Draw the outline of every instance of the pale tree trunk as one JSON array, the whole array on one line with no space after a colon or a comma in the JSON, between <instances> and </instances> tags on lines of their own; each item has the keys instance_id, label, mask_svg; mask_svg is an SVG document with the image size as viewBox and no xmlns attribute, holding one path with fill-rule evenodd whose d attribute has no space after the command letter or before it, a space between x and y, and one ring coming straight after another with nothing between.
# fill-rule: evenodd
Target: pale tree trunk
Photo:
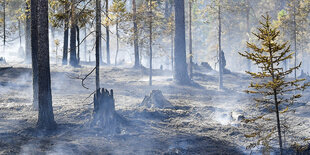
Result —
<instances>
[{"instance_id":1,"label":"pale tree trunk","mask_svg":"<svg viewBox=\"0 0 310 155\"><path fill-rule=\"evenodd\" d=\"M18 21L18 27L19 31L18 29L19 37L19 48L21 48L22 37L21 34L21 24L19 18Z\"/></svg>"},{"instance_id":2,"label":"pale tree trunk","mask_svg":"<svg viewBox=\"0 0 310 155\"><path fill-rule=\"evenodd\" d=\"M222 57L223 57L222 53L221 44L221 7L219 3L218 17L219 27L218 36L219 50L218 48L219 52L218 50L219 56L218 54L219 62L219 89L223 89L223 64L222 59L223 61Z\"/></svg>"},{"instance_id":3,"label":"pale tree trunk","mask_svg":"<svg viewBox=\"0 0 310 155\"><path fill-rule=\"evenodd\" d=\"M33 81L33 108L36 110L38 110L38 61L37 63L38 57L37 55L38 51L38 36L37 25L38 21L37 16L37 6L38 0L31 0L31 39L31 51L32 63Z\"/></svg>"},{"instance_id":4,"label":"pale tree trunk","mask_svg":"<svg viewBox=\"0 0 310 155\"><path fill-rule=\"evenodd\" d=\"M246 22L247 26L246 24L247 28L247 39L249 42L250 28L250 24L249 22L250 18L249 20L250 16L249 18L250 12L250 5L249 7L250 3L249 5L249 0L247 0L246 3L247 7L246 5ZM247 63L248 71L251 71L251 60L249 59L247 59ZM248 46L246 50L249 52L250 48L249 50Z\"/></svg>"},{"instance_id":5,"label":"pale tree trunk","mask_svg":"<svg viewBox=\"0 0 310 155\"><path fill-rule=\"evenodd\" d=\"M99 72L100 68L98 67L100 67L99 60L100 62L99 56L100 58L100 48L101 32L101 0L96 0L96 90L97 92L100 88L100 79L99 74L100 76Z\"/></svg>"},{"instance_id":6,"label":"pale tree trunk","mask_svg":"<svg viewBox=\"0 0 310 155\"><path fill-rule=\"evenodd\" d=\"M54 121L54 117L52 104L51 83L50 71L49 52L49 48L48 25L48 0L38 0L38 15L37 17L39 22L38 23L38 28L37 26L38 34L38 47L38 86L39 97L38 95L39 103L39 111L38 120L37 124L39 128L49 129L53 129L56 128L56 122Z\"/></svg>"},{"instance_id":7,"label":"pale tree trunk","mask_svg":"<svg viewBox=\"0 0 310 155\"><path fill-rule=\"evenodd\" d=\"M294 15L293 16L294 20L293 18L294 30L293 34L294 38L294 51L295 49L294 54L294 67L297 66L297 51L298 53L297 48L297 36L296 32L297 34L296 30L297 32L296 17L296 1L292 2L294 3L293 10ZM294 70L294 76L296 80L297 78L297 69Z\"/></svg>"},{"instance_id":8,"label":"pale tree trunk","mask_svg":"<svg viewBox=\"0 0 310 155\"><path fill-rule=\"evenodd\" d=\"M149 80L149 85L152 86L152 66L153 68L152 64L153 58L152 60L153 55L152 46L152 0L148 0L150 1L149 8L150 6L150 14L149 21L150 19L149 28L150 33L149 36L150 34L149 38L149 42L150 58L150 65L149 63L150 67Z\"/></svg>"},{"instance_id":9,"label":"pale tree trunk","mask_svg":"<svg viewBox=\"0 0 310 155\"><path fill-rule=\"evenodd\" d=\"M174 1L175 5L175 49L174 55L175 63L174 67L175 67L174 73L174 77L177 83L182 84L190 84L190 80L188 75L186 59L186 50L185 31L185 19L184 4L184 0L176 0Z\"/></svg>"},{"instance_id":10,"label":"pale tree trunk","mask_svg":"<svg viewBox=\"0 0 310 155\"><path fill-rule=\"evenodd\" d=\"M174 71L174 36L172 31L171 34L171 65L172 69L171 67L172 71Z\"/></svg>"},{"instance_id":11,"label":"pale tree trunk","mask_svg":"<svg viewBox=\"0 0 310 155\"><path fill-rule=\"evenodd\" d=\"M116 22L116 32L117 42L117 46L115 58L115 67L117 64L117 62L119 50L119 25L118 21L119 22L117 17Z\"/></svg>"},{"instance_id":12,"label":"pale tree trunk","mask_svg":"<svg viewBox=\"0 0 310 155\"><path fill-rule=\"evenodd\" d=\"M132 0L133 16L134 33L134 47L135 59L135 63L134 68L139 68L141 63L140 64L139 55L139 47L138 43L139 45L138 40L138 29L136 15L136 0Z\"/></svg>"},{"instance_id":13,"label":"pale tree trunk","mask_svg":"<svg viewBox=\"0 0 310 155\"><path fill-rule=\"evenodd\" d=\"M190 57L189 66L189 76L191 80L193 77L193 57L192 42L192 2L193 1L189 0L189 55L190 53L189 59Z\"/></svg>"},{"instance_id":14,"label":"pale tree trunk","mask_svg":"<svg viewBox=\"0 0 310 155\"><path fill-rule=\"evenodd\" d=\"M26 56L25 61L27 64L31 62L31 26L30 11L26 11L25 13L26 17L25 22L26 20L25 27L25 50ZM29 10L30 8L28 1L26 4L26 10Z\"/></svg>"},{"instance_id":15,"label":"pale tree trunk","mask_svg":"<svg viewBox=\"0 0 310 155\"><path fill-rule=\"evenodd\" d=\"M5 46L6 48L6 0L3 0L3 52L4 54L6 50Z\"/></svg>"},{"instance_id":16,"label":"pale tree trunk","mask_svg":"<svg viewBox=\"0 0 310 155\"><path fill-rule=\"evenodd\" d=\"M107 60L107 64L110 65L110 42L109 27L109 22L110 24L109 17L109 12L108 8L109 10L108 0L106 0L106 18L107 18L106 20L108 21L106 27L106 44Z\"/></svg>"}]
</instances>

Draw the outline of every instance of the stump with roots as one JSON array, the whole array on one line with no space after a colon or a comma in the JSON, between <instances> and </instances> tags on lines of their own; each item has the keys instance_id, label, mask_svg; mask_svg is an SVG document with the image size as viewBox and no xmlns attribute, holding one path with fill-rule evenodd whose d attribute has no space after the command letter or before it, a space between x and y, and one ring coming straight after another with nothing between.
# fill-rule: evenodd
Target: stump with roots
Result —
<instances>
[{"instance_id":1,"label":"stump with roots","mask_svg":"<svg viewBox=\"0 0 310 155\"><path fill-rule=\"evenodd\" d=\"M93 119L91 123L92 128L93 127L97 127L102 128L107 132L112 133L119 133L120 131L120 125L124 123L125 119L115 112L115 102L113 92L113 90L109 91L106 89L102 88L97 90L94 96L94 104Z\"/></svg>"}]
</instances>

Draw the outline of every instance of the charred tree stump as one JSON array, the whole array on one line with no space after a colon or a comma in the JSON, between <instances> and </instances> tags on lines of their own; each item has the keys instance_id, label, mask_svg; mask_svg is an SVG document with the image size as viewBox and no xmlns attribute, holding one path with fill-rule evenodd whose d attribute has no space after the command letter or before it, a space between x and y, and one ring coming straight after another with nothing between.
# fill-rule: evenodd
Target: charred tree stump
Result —
<instances>
[{"instance_id":1,"label":"charred tree stump","mask_svg":"<svg viewBox=\"0 0 310 155\"><path fill-rule=\"evenodd\" d=\"M91 125L92 126L94 126L105 129L103 130L110 133L115 133L113 132L119 133L120 131L120 125L124 123L125 119L115 112L115 102L113 92L113 90L109 91L106 89L102 88L97 90L94 96L94 104L93 119Z\"/></svg>"}]
</instances>

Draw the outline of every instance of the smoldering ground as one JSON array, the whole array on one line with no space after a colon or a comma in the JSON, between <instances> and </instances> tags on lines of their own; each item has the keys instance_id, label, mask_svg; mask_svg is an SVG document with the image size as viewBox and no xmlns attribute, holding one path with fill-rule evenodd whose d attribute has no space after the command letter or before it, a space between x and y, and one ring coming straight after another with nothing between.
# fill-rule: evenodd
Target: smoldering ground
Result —
<instances>
[{"instance_id":1,"label":"smoldering ground","mask_svg":"<svg viewBox=\"0 0 310 155\"><path fill-rule=\"evenodd\" d=\"M208 101L212 100L211 95L218 94L213 90L207 90L199 88L188 87L182 88L168 79L157 78L154 82L156 86L152 87L147 86L148 81L138 80L143 79L147 76L141 71L136 71L131 69L107 67L102 70L103 87L114 89L115 95L117 112L128 120L128 125L121 128L120 134L105 135L100 128L91 128L87 125L91 118L93 109L92 98L86 99L92 91L82 88L80 80L70 78L69 74L77 76L81 74L85 75L93 67L86 67L78 69L73 69L69 67L61 68L52 66L52 81L53 103L55 119L58 124L58 129L52 132L41 131L34 128L37 117L37 112L32 109L32 99L31 69L27 68L17 69L13 68L2 72L1 81L9 80L14 81L15 85L11 85L1 86L1 90L8 93L1 93L1 99L5 100L1 105L1 149L4 154L10 153L25 154L70 154L83 153L87 154L91 153L114 154L147 154L172 153L191 154L207 152L236 152L236 154L242 154L238 149L239 147L229 141L216 137L210 136L207 128L214 131L218 130L220 123L216 123L216 119L213 123L204 120L210 116L203 108ZM148 108L139 106L145 95L148 95L154 89L161 90L166 98L172 103L175 108L169 109ZM94 78L92 75L85 83L89 88L93 88ZM198 119L198 113L204 117ZM214 124L211 128L209 123ZM11 101L9 98L15 98Z\"/></svg>"}]
</instances>

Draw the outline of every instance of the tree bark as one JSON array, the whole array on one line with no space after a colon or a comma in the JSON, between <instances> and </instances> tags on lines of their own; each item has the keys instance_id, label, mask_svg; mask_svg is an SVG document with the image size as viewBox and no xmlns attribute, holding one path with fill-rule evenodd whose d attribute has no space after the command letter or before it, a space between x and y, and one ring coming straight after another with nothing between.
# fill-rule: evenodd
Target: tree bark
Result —
<instances>
[{"instance_id":1,"label":"tree bark","mask_svg":"<svg viewBox=\"0 0 310 155\"><path fill-rule=\"evenodd\" d=\"M219 41L218 39L219 43L219 49L218 53L219 53L218 59L219 57L219 89L223 89L223 64L222 59L223 61L222 57L223 57L222 53L221 42L221 7L219 3L218 17L219 27L218 37Z\"/></svg>"},{"instance_id":2,"label":"tree bark","mask_svg":"<svg viewBox=\"0 0 310 155\"><path fill-rule=\"evenodd\" d=\"M247 26L246 24L247 28L247 39L249 42L250 29L250 25L249 20L250 16L249 18L250 12L250 5L249 7L250 3L249 5L249 0L247 0L246 3L247 7L246 5L246 22ZM248 71L251 71L251 60L249 59L247 59ZM248 51L250 50L247 46L247 51Z\"/></svg>"},{"instance_id":3,"label":"tree bark","mask_svg":"<svg viewBox=\"0 0 310 155\"><path fill-rule=\"evenodd\" d=\"M134 33L134 47L135 59L135 63L134 68L139 68L140 66L139 52L138 33L137 21L136 16L136 1L134 0L132 0L133 16Z\"/></svg>"},{"instance_id":4,"label":"tree bark","mask_svg":"<svg viewBox=\"0 0 310 155\"><path fill-rule=\"evenodd\" d=\"M100 48L101 32L101 0L96 0L96 90L97 92L100 88L100 79L99 74L100 76L99 72L100 68L98 67L100 67L99 60L100 62L99 56L100 58Z\"/></svg>"},{"instance_id":5,"label":"tree bark","mask_svg":"<svg viewBox=\"0 0 310 155\"><path fill-rule=\"evenodd\" d=\"M48 24L48 0L38 0L38 12L37 17L39 22L38 23L38 28L37 26L38 34L38 47L38 87L39 97L38 95L39 103L39 112L37 126L40 128L48 129L52 129L56 128L56 122L54 121L54 117L52 104L51 83L50 71L49 52L49 47Z\"/></svg>"},{"instance_id":6,"label":"tree bark","mask_svg":"<svg viewBox=\"0 0 310 155\"><path fill-rule=\"evenodd\" d=\"M150 67L149 80L149 85L152 86L152 68L153 68L152 64L153 58L152 60L153 55L152 46L152 0L148 0L150 1L149 8L150 6L150 14L149 21L150 19L149 28L150 33L149 36L150 34L149 38L149 42L150 58L150 65L149 63Z\"/></svg>"},{"instance_id":7,"label":"tree bark","mask_svg":"<svg viewBox=\"0 0 310 155\"><path fill-rule=\"evenodd\" d=\"M294 19L293 20L294 30L293 34L294 40L294 51L295 49L294 56L294 67L298 66L297 65L297 51L298 53L297 48L297 33L296 35L297 31L296 18L296 1L292 2L294 3L293 10L294 15L293 16ZM297 78L297 68L296 70L295 68L294 73L295 81Z\"/></svg>"},{"instance_id":8,"label":"tree bark","mask_svg":"<svg viewBox=\"0 0 310 155\"><path fill-rule=\"evenodd\" d=\"M84 38L85 36L84 41L84 59L86 63L87 60L87 37L86 39L87 35L87 27L85 24L84 33Z\"/></svg>"},{"instance_id":9,"label":"tree bark","mask_svg":"<svg viewBox=\"0 0 310 155\"><path fill-rule=\"evenodd\" d=\"M33 80L33 108L36 110L38 110L38 61L37 63L38 57L37 55L38 51L38 34L37 25L38 21L37 16L37 6L38 0L31 0L31 51L32 62Z\"/></svg>"},{"instance_id":10,"label":"tree bark","mask_svg":"<svg viewBox=\"0 0 310 155\"><path fill-rule=\"evenodd\" d=\"M80 30L78 26L76 26L77 34L77 42L78 46L76 47L78 47L77 60L78 65L80 62Z\"/></svg>"},{"instance_id":11,"label":"tree bark","mask_svg":"<svg viewBox=\"0 0 310 155\"><path fill-rule=\"evenodd\" d=\"M77 57L76 52L76 27L75 10L75 0L72 0L71 9L71 20L70 37L70 65L74 67L77 67L78 65Z\"/></svg>"},{"instance_id":12,"label":"tree bark","mask_svg":"<svg viewBox=\"0 0 310 155\"><path fill-rule=\"evenodd\" d=\"M193 1L189 0L189 51L190 57L189 55L190 60L189 65L189 76L191 80L193 77L193 58L192 43L192 2Z\"/></svg>"},{"instance_id":13,"label":"tree bark","mask_svg":"<svg viewBox=\"0 0 310 155\"><path fill-rule=\"evenodd\" d=\"M6 48L5 50L6 44L6 0L3 0L3 51L5 54Z\"/></svg>"},{"instance_id":14,"label":"tree bark","mask_svg":"<svg viewBox=\"0 0 310 155\"><path fill-rule=\"evenodd\" d=\"M110 42L109 27L109 22L110 24L109 19L109 9L108 11L109 7L108 0L106 0L106 16L107 20L106 31L106 48L107 52L106 50L107 54L107 63L108 65L112 64L110 62Z\"/></svg>"},{"instance_id":15,"label":"tree bark","mask_svg":"<svg viewBox=\"0 0 310 155\"><path fill-rule=\"evenodd\" d=\"M62 63L63 65L67 65L68 57L68 48L69 30L68 31L69 27L69 18L67 17L65 18L64 29L64 38L63 53L63 58ZM67 4L65 4L65 8L64 12L67 13L68 13L69 7L69 5Z\"/></svg>"},{"instance_id":16,"label":"tree bark","mask_svg":"<svg viewBox=\"0 0 310 155\"><path fill-rule=\"evenodd\" d=\"M185 19L184 4L184 0L176 0L174 1L175 5L175 50L174 54L175 62L174 68L175 67L174 73L174 77L176 81L180 84L190 84L190 80L188 76L186 58L186 50L185 31Z\"/></svg>"},{"instance_id":17,"label":"tree bark","mask_svg":"<svg viewBox=\"0 0 310 155\"><path fill-rule=\"evenodd\" d=\"M117 42L117 46L115 58L115 67L117 64L117 62L119 50L119 27L118 23L119 25L118 21L119 22L117 17L116 22L116 32Z\"/></svg>"},{"instance_id":18,"label":"tree bark","mask_svg":"<svg viewBox=\"0 0 310 155\"><path fill-rule=\"evenodd\" d=\"M26 13L25 11L26 16L25 31L25 50L26 56L25 61L27 64L31 62L31 26L30 11L27 11L28 10L30 9L29 3L27 2L26 1Z\"/></svg>"}]
</instances>

